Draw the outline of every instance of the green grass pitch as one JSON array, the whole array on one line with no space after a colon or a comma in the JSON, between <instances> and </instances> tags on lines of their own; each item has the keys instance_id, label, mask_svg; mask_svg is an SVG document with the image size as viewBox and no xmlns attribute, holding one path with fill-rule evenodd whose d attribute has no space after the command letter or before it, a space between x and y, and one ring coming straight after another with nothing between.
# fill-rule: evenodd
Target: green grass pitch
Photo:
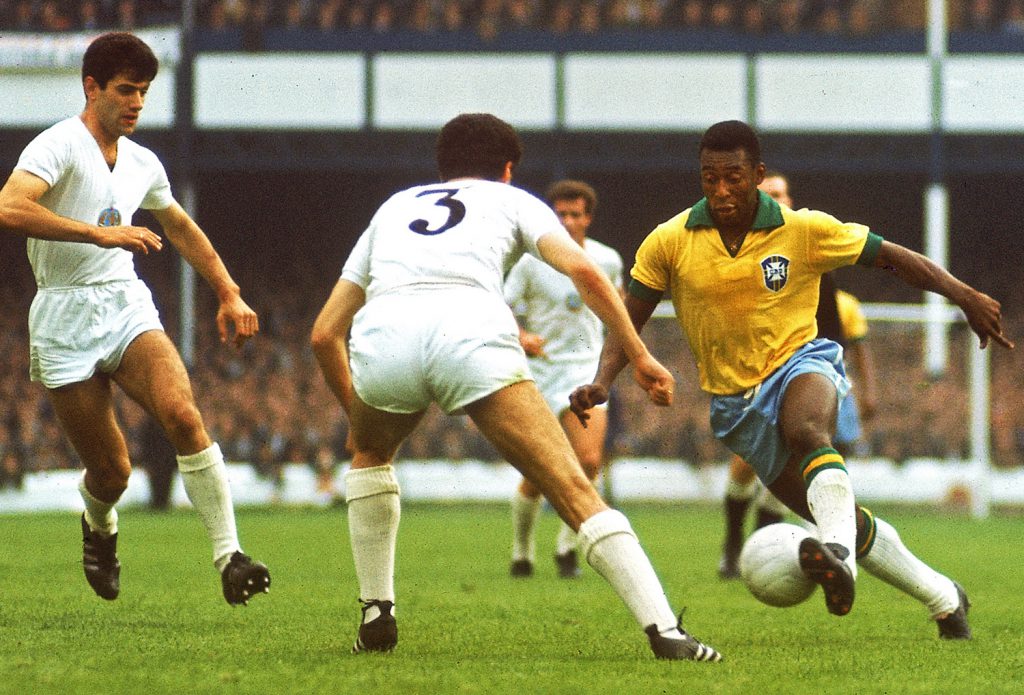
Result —
<instances>
[{"instance_id":1,"label":"green grass pitch","mask_svg":"<svg viewBox=\"0 0 1024 695\"><path fill-rule=\"evenodd\" d=\"M719 510L706 506L629 505L625 507L677 610L686 607L685 627L724 653L723 663L658 662L650 654L644 636L613 592L589 567L579 581L558 580L550 558L557 520L550 511L541 516L538 571L529 581L508 578L509 512L500 505L405 505L399 539L397 588L400 643L394 654L350 655L359 612L344 510L244 509L238 515L245 550L268 563L273 574L272 592L236 609L225 604L199 519L188 510L161 514L130 508L121 513L122 596L107 603L92 594L81 573L79 524L73 513L1 517L3 548L0 564L0 693L450 693L1024 693L1022 519L1004 515L980 522L902 508L878 509L922 558L962 582L972 598L975 639L968 643L943 643L921 605L862 572L854 611L844 619L827 615L820 593L793 609L775 609L758 604L738 582L720 582L716 575L721 526Z\"/></svg>"}]
</instances>

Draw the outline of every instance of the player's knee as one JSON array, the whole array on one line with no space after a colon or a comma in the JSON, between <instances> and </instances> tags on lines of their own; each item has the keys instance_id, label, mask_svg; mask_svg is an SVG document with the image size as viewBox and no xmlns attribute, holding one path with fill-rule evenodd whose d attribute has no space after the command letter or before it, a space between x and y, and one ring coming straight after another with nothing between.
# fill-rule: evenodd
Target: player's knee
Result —
<instances>
[{"instance_id":1,"label":"player's knee","mask_svg":"<svg viewBox=\"0 0 1024 695\"><path fill-rule=\"evenodd\" d=\"M831 447L831 436L829 430L814 419L807 418L795 423L788 423L784 430L784 436L787 447L794 453L809 452L826 447Z\"/></svg>"},{"instance_id":2,"label":"player's knee","mask_svg":"<svg viewBox=\"0 0 1024 695\"><path fill-rule=\"evenodd\" d=\"M159 415L161 424L169 440L179 451L195 449L197 445L203 449L205 434L203 422L197 407L189 400L178 400L162 407Z\"/></svg>"},{"instance_id":3,"label":"player's knee","mask_svg":"<svg viewBox=\"0 0 1024 695\"><path fill-rule=\"evenodd\" d=\"M117 457L93 464L88 467L89 488L97 498L106 500L119 499L123 492L127 489L128 481L131 471L130 463L127 458Z\"/></svg>"}]
</instances>

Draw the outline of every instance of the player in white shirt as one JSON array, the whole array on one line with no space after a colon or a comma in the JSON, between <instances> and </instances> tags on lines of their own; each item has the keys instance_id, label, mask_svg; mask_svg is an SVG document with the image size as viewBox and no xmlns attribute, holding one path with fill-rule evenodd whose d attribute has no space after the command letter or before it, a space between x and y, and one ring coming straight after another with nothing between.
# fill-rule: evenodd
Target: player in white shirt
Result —
<instances>
[{"instance_id":1,"label":"player in white shirt","mask_svg":"<svg viewBox=\"0 0 1024 695\"><path fill-rule=\"evenodd\" d=\"M669 405L674 382L668 371L652 357L632 327L616 290L593 261L570 238L546 204L508 183L523 151L514 128L490 114L463 114L446 123L438 138L436 155L442 183L414 187L397 193L382 205L356 244L312 330L312 345L325 378L349 417L354 461L345 476L350 536L363 613L353 651L389 651L397 645L394 576L396 540L400 515L399 486L391 463L399 447L434 401L447 413L465 411L500 453L536 485L568 524L578 530L583 556L615 589L648 636L652 650L658 658L718 661L721 655L682 631L651 565L624 515L606 506L582 470L560 426L531 380L514 316L502 297L503 278L525 251L570 276L584 300L626 345L637 379L656 404Z\"/></svg>"},{"instance_id":2,"label":"player in white shirt","mask_svg":"<svg viewBox=\"0 0 1024 695\"><path fill-rule=\"evenodd\" d=\"M0 229L27 237L28 254L38 289L30 310L30 377L46 386L54 411L85 468L79 487L85 509L82 518L84 575L95 592L108 601L118 597L120 565L117 555L118 518L115 505L126 488L131 469L126 441L114 415L113 383L157 420L175 449L186 493L202 520L213 545L213 563L221 575L223 595L230 605L243 604L254 594L269 589L269 570L241 552L223 457L217 444L211 441L195 403L187 371L173 343L164 332L149 290L135 272L133 254L160 251L163 239L146 227L131 226L133 215L140 207L151 211L171 243L213 288L220 302L217 319L221 340L239 346L258 331L258 320L203 231L174 200L164 168L153 153L126 138L133 133L159 63L148 45L131 34L115 32L100 36L91 43L83 56L82 75L86 104L81 114L60 122L40 134L26 148L0 194Z\"/></svg>"},{"instance_id":3,"label":"player in white shirt","mask_svg":"<svg viewBox=\"0 0 1024 695\"><path fill-rule=\"evenodd\" d=\"M571 280L547 264L525 254L511 271L505 282L505 298L519 318L521 344L529 359L531 373L544 399L558 418L588 478L595 482L601 470L607 426L607 408L598 408L585 429L569 408L569 396L578 385L589 382L596 372L603 340L604 327L599 318L585 305ZM583 248L621 292L623 261L617 251L587 236L597 203L597 195L592 187L582 181L562 180L551 185L544 196L573 240ZM535 528L542 501L540 490L524 477L512 498L513 540L510 574L515 577L530 577L533 573L535 554ZM563 522L556 537L555 562L561 578L576 578L580 573L576 547L576 534Z\"/></svg>"}]
</instances>

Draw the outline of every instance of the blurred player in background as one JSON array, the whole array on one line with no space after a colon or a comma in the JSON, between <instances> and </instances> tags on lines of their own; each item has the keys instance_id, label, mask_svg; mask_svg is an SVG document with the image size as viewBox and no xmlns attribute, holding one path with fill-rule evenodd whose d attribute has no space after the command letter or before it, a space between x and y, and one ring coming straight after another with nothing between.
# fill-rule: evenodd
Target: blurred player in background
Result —
<instances>
[{"instance_id":1,"label":"blurred player in background","mask_svg":"<svg viewBox=\"0 0 1024 695\"><path fill-rule=\"evenodd\" d=\"M155 155L126 137L133 134L158 62L150 47L128 33L110 33L93 40L83 56L82 75L86 104L81 115L61 121L38 136L26 147L0 194L0 229L28 237L27 248L38 289L29 313L31 378L45 385L55 412L85 468L79 487L85 508L82 520L84 574L96 593L109 601L118 597L120 565L117 555L118 518L115 506L127 486L131 468L125 438L116 420L112 389L114 382L158 422L175 448L184 486L212 541L214 563L221 575L224 597L231 604L245 604L253 594L269 590L269 570L241 552L225 465L218 445L211 441L196 405L184 364L162 326L150 292L135 271L133 254L161 250L162 238L146 227L130 226L135 211L141 207L153 213L171 243L211 286L220 302L216 321L222 342L228 342L232 325L236 348L258 331L258 321L205 234L173 198L164 168Z\"/></svg>"},{"instance_id":2,"label":"blurred player in background","mask_svg":"<svg viewBox=\"0 0 1024 695\"><path fill-rule=\"evenodd\" d=\"M595 482L601 471L608 420L606 407L595 408L586 429L569 409L569 396L575 387L590 380L595 373L603 340L603 326L600 320L584 303L571 279L528 253L514 266L505 282L505 297L520 320L520 343L529 358L529 368L541 395L558 418L588 479ZM623 262L617 251L587 236L597 204L597 193L587 183L563 179L548 187L545 197L571 238L594 260L621 294ZM535 527L543 499L539 489L524 476L512 500L513 540L510 572L513 577L532 576L535 556ZM580 575L576 533L563 521L557 534L554 558L560 578L574 578Z\"/></svg>"},{"instance_id":3,"label":"blurred player in background","mask_svg":"<svg viewBox=\"0 0 1024 695\"><path fill-rule=\"evenodd\" d=\"M831 436L839 403L849 389L839 345L816 337L815 317L821 275L841 267L855 264L889 270L909 285L944 295L961 308L984 349L992 341L1011 349L1014 345L1003 333L999 302L963 283L922 255L883 239L862 225L843 223L822 212L785 208L757 188L765 174L758 137L746 123L725 120L710 127L700 140L699 163L704 199L656 228L639 247L625 302L637 330L647 322L665 292L670 292L677 318L697 363L702 389L711 395L711 426L717 437L757 471L759 479L795 513L816 525L819 536L802 540L798 559L805 574L823 588L829 613L842 616L853 608L857 564L922 602L938 625L940 638L967 639L972 635L967 621L968 599L961 586L923 563L907 549L894 528L856 503L842 455L834 448ZM595 383L578 388L572 395L572 409L585 421L588 409L606 400L608 389L625 363L617 334L608 334Z\"/></svg>"},{"instance_id":4,"label":"blurred player in background","mask_svg":"<svg viewBox=\"0 0 1024 695\"><path fill-rule=\"evenodd\" d=\"M434 401L447 413L464 411L504 457L535 485L579 536L582 556L611 584L647 634L653 652L658 658L717 661L721 655L680 629L655 572L624 515L607 507L583 472L568 439L532 381L514 317L503 297L503 278L525 251L569 276L586 303L605 322L634 365L636 379L657 405L670 404L674 382L669 372L653 358L631 325L618 293L605 274L568 234L548 205L508 183L523 151L516 130L491 114L462 114L443 126L435 148L441 183L418 186L397 193L380 207L357 242L313 328L311 341L324 376L348 415L355 456L345 478L350 536L363 613L353 651L389 651L396 646L394 563L400 512L399 488L392 464L396 451Z\"/></svg>"},{"instance_id":5,"label":"blurred player in background","mask_svg":"<svg viewBox=\"0 0 1024 695\"><path fill-rule=\"evenodd\" d=\"M817 336L832 340L844 348L844 360L853 363L859 381L855 396L852 389L840 403L833 443L836 450L846 458L852 453L855 445L861 438L861 416L867 421L873 416L877 405L877 387L873 360L866 342L868 326L859 301L852 295L837 288L831 274L824 274L821 280L818 309L816 314ZM755 528L782 521L786 507L758 481L754 470L735 454L730 465L724 504L726 531L718 572L721 579L734 579L740 576L738 560L743 544L746 512L756 497ZM788 179L780 172L768 171L758 187L781 205L792 208Z\"/></svg>"}]
</instances>

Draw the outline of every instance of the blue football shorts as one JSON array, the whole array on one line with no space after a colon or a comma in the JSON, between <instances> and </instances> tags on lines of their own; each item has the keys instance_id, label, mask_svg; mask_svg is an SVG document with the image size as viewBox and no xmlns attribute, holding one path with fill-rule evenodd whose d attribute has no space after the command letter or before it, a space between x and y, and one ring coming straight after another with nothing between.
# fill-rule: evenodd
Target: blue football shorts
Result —
<instances>
[{"instance_id":1,"label":"blue football shorts","mask_svg":"<svg viewBox=\"0 0 1024 695\"><path fill-rule=\"evenodd\" d=\"M743 393L725 396L715 396L711 399L710 420L714 435L732 451L749 463L766 485L771 484L782 471L791 453L785 446L778 424L779 413L786 388L795 377L807 373L818 373L829 379L836 388L838 402L847 396L850 388L843 363L843 349L839 344L827 339L815 339L804 346L764 381Z\"/></svg>"}]
</instances>

